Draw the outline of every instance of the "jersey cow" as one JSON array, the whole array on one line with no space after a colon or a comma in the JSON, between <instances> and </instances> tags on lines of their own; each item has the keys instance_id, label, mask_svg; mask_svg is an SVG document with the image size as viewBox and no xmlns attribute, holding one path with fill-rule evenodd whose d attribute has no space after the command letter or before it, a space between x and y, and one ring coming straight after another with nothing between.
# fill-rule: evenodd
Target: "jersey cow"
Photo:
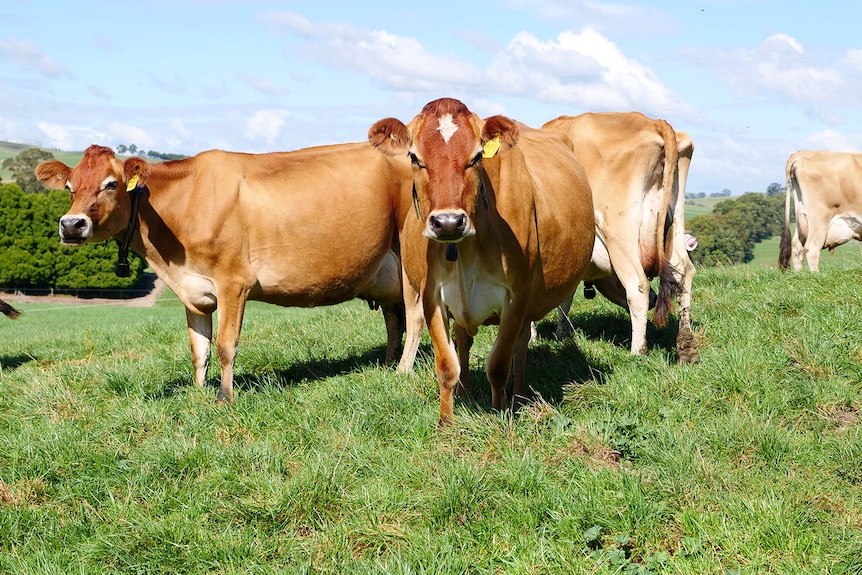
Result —
<instances>
[{"instance_id":1,"label":"jersey cow","mask_svg":"<svg viewBox=\"0 0 862 575\"><path fill-rule=\"evenodd\" d=\"M368 132L373 146L390 155L409 155L413 165L413 181L416 218L408 214L401 237L401 252L407 279L419 298L431 339L440 394L440 423L453 421L453 393L459 381L468 392L468 356L473 337L481 325L499 324L498 333L487 360L486 373L491 385L493 409L503 409L507 383L514 366L513 401L521 401L525 393L525 367L530 321L542 318L576 287L589 261L594 239L594 217L588 180L570 148L558 136L525 127L501 115L482 120L459 101L446 98L431 102L407 125L393 118L378 121ZM450 333L450 319L455 320L457 351Z\"/></svg>"},{"instance_id":2,"label":"jersey cow","mask_svg":"<svg viewBox=\"0 0 862 575\"><path fill-rule=\"evenodd\" d=\"M862 241L862 153L846 153L827 151L799 151L789 156L786 165L785 225L780 244L779 267L787 270L791 262L795 271L799 271L805 257L810 271L819 271L820 251L825 248L832 249L853 239ZM790 221L791 200L795 203L796 225L791 238Z\"/></svg>"},{"instance_id":3,"label":"jersey cow","mask_svg":"<svg viewBox=\"0 0 862 575\"><path fill-rule=\"evenodd\" d=\"M205 384L212 337L212 314L218 309L216 352L222 372L218 401L232 401L234 363L246 300L256 300L284 306L313 306L335 304L368 292L368 299L380 298L380 280L391 281L397 261L390 251L397 239L398 225L411 206L411 177L408 159L382 156L363 142L260 155L211 151L180 160L151 165L136 156L120 162L109 147L91 146L74 170L56 160L43 163L36 168L37 178L51 188L67 188L73 201L70 209L58 222L62 243L70 245L129 237L131 248L142 256L185 306L196 385Z\"/></svg>"},{"instance_id":4,"label":"jersey cow","mask_svg":"<svg viewBox=\"0 0 862 575\"><path fill-rule=\"evenodd\" d=\"M634 355L647 353L646 330L649 309L655 307L653 322L658 327L665 326L667 313L673 308L673 297L679 298L678 360L684 363L699 361L699 352L691 329L690 308L695 268L687 254L684 225L684 207L685 185L693 152L693 142L686 132L676 133L667 122L632 113L589 113L576 116L563 116L547 122L541 130L568 137L589 178L595 210L596 238L591 263L584 277L609 300L629 310L632 326L631 351ZM572 298L567 298L558 311L558 335L572 331L567 317ZM658 294L651 289L650 279L659 277Z\"/></svg>"}]
</instances>

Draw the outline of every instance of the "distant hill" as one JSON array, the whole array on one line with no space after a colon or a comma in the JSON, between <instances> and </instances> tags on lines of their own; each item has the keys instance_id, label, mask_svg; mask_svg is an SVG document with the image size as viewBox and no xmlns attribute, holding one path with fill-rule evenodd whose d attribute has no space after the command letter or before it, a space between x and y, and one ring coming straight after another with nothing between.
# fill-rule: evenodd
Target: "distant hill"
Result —
<instances>
[{"instance_id":1,"label":"distant hill","mask_svg":"<svg viewBox=\"0 0 862 575\"><path fill-rule=\"evenodd\" d=\"M83 155L83 151L64 151L25 144L15 143L0 140L0 165L5 159L15 157L25 150L32 148L37 148L49 152L57 159L71 166L77 165ZM11 181L11 174L0 166L0 178L5 182Z\"/></svg>"}]
</instances>

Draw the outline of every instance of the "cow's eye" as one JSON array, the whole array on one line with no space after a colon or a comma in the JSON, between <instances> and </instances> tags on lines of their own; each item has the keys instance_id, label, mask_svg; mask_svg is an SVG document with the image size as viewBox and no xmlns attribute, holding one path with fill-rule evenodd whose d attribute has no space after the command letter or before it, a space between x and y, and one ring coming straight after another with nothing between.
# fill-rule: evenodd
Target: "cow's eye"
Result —
<instances>
[{"instance_id":1,"label":"cow's eye","mask_svg":"<svg viewBox=\"0 0 862 575\"><path fill-rule=\"evenodd\" d=\"M108 183L107 183L104 188L104 189L109 191L116 190L118 186L118 185L117 181L113 181Z\"/></svg>"},{"instance_id":2,"label":"cow's eye","mask_svg":"<svg viewBox=\"0 0 862 575\"><path fill-rule=\"evenodd\" d=\"M483 156L483 152L479 151L474 157L469 164L468 167L474 167L480 164Z\"/></svg>"},{"instance_id":3,"label":"cow's eye","mask_svg":"<svg viewBox=\"0 0 862 575\"><path fill-rule=\"evenodd\" d=\"M416 154L412 152L409 152L408 155L413 165L421 169L425 169L425 167L421 162Z\"/></svg>"}]
</instances>

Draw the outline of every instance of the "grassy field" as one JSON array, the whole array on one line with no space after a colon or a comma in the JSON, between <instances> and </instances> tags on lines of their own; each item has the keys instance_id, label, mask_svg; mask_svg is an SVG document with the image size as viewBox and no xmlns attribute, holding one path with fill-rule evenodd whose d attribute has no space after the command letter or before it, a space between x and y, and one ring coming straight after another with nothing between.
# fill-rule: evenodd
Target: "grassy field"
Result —
<instances>
[{"instance_id":1,"label":"grassy field","mask_svg":"<svg viewBox=\"0 0 862 575\"><path fill-rule=\"evenodd\" d=\"M487 385L477 385L477 397L456 403L456 425L436 430L437 391L427 339L414 374L401 374L381 365L385 335L382 318L359 301L327 308L290 310L252 303L246 315L237 363L237 398L229 407L215 405L217 369L204 389L193 387L183 309L170 295L151 308L29 304L18 321L0 321L0 570L12 574L200 573L465 574L673 573L690 574L785 573L862 574L862 291L851 279L862 273L862 262L827 258L821 274L786 274L753 265L699 271L692 310L703 357L701 364L682 367L674 363L674 329L649 330L650 355L630 358L627 314L603 301L577 298L570 316L577 329L574 340L555 341L551 317L538 326L543 338L530 347L527 378L535 400L517 415L490 412ZM494 328L484 328L474 345L473 375L480 383Z\"/></svg>"}]
</instances>

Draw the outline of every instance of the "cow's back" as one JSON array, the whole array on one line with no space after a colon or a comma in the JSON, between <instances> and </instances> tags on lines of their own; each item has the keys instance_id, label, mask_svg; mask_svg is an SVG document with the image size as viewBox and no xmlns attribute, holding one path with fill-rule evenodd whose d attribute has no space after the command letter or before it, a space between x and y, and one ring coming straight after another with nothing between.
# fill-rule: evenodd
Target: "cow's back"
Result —
<instances>
[{"instance_id":1,"label":"cow's back","mask_svg":"<svg viewBox=\"0 0 862 575\"><path fill-rule=\"evenodd\" d=\"M193 181L171 184L171 206L157 209L184 246L184 276L212 278L217 284L230 285L224 278L233 276L236 285L253 285L248 298L289 306L325 305L349 300L359 294L372 280L397 232L394 206L402 200L409 205L409 163L381 155L364 143L317 147L288 153L248 154L214 151L197 155ZM154 169L152 189L158 186L158 169ZM159 204L158 191L151 202Z\"/></svg>"},{"instance_id":2,"label":"cow's back","mask_svg":"<svg viewBox=\"0 0 862 575\"><path fill-rule=\"evenodd\" d=\"M546 123L541 129L568 137L588 176L600 228L606 225L608 233L632 238L626 241L639 247L642 268L651 276L658 275L662 261L667 258L666 247L658 231L658 222L663 223L665 215L671 207L672 189L665 189L667 174L665 170L666 141L674 144L672 154L676 156L676 140L672 128L664 121L654 120L636 112L626 113L587 113L576 116L562 116Z\"/></svg>"},{"instance_id":3,"label":"cow's back","mask_svg":"<svg viewBox=\"0 0 862 575\"><path fill-rule=\"evenodd\" d=\"M839 153L828 151L800 151L790 157L788 164L799 184L804 201L806 194L816 195L819 203L858 214L862 211L862 153Z\"/></svg>"}]
</instances>

